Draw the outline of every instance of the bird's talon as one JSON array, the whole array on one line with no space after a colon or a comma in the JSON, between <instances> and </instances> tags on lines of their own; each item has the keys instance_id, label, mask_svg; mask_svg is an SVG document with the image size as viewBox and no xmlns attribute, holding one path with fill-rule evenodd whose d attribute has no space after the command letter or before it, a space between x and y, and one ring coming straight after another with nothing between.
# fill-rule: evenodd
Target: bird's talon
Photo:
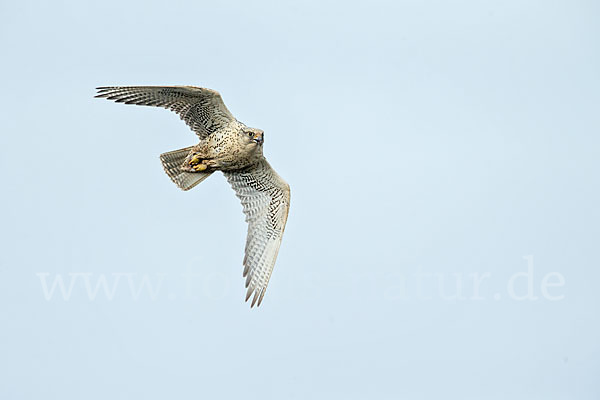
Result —
<instances>
[{"instance_id":1,"label":"bird's talon","mask_svg":"<svg viewBox=\"0 0 600 400\"><path fill-rule=\"evenodd\" d=\"M190 160L189 162L190 166L193 166L198 164L202 162L202 161L199 155L194 155Z\"/></svg>"}]
</instances>

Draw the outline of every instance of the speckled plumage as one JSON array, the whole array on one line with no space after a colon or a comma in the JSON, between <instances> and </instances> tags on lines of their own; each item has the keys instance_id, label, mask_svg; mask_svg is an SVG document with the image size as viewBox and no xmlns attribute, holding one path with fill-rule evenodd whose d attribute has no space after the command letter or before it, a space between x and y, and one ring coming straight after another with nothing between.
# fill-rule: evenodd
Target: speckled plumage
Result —
<instances>
[{"instance_id":1,"label":"speckled plumage","mask_svg":"<svg viewBox=\"0 0 600 400\"><path fill-rule=\"evenodd\" d=\"M175 112L198 136L200 141L197 145L165 153L160 156L165 172L181 190L189 190L216 171L222 171L241 201L248 226L248 232L243 263L247 289L246 300L252 297L251 306L260 305L264 296L277 256L286 224L290 201L290 186L274 171L263 156L262 145L264 140L263 131L248 127L235 119L223 102L219 93L213 90L190 86L133 86L129 87L99 87L97 96L118 102L167 108Z\"/></svg>"}]
</instances>

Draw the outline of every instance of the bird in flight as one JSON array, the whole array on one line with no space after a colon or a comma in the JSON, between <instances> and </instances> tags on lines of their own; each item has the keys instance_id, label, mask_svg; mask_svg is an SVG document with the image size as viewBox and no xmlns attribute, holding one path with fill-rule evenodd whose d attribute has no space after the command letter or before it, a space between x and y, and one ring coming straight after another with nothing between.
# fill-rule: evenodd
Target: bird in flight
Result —
<instances>
[{"instance_id":1,"label":"bird in flight","mask_svg":"<svg viewBox=\"0 0 600 400\"><path fill-rule=\"evenodd\" d=\"M159 155L165 172L180 189L186 191L194 187L216 171L222 171L241 202L248 226L245 250L243 275L246 279L246 302L252 296L251 307L261 305L276 260L287 220L290 202L290 187L272 168L263 155L264 131L249 127L235 119L224 103L219 93L211 89L189 86L125 86L121 87L98 87L96 97L128 104L162 107L177 113L199 138L197 145L164 153Z\"/></svg>"}]
</instances>

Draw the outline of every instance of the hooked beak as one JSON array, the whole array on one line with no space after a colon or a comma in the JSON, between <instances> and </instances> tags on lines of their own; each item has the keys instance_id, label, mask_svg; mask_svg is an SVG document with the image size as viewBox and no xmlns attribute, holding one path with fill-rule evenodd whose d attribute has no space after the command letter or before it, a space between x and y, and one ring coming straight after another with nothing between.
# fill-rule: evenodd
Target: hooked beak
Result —
<instances>
[{"instance_id":1,"label":"hooked beak","mask_svg":"<svg viewBox=\"0 0 600 400\"><path fill-rule=\"evenodd\" d=\"M254 135L253 139L257 144L262 145L264 141L264 138L262 133L256 133L258 134Z\"/></svg>"}]
</instances>

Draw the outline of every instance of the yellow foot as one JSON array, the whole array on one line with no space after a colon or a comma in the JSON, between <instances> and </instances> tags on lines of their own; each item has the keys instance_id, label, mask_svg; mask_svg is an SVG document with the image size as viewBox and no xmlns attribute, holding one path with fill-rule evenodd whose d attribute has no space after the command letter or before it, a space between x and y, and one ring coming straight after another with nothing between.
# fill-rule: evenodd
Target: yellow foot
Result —
<instances>
[{"instance_id":1,"label":"yellow foot","mask_svg":"<svg viewBox=\"0 0 600 400\"><path fill-rule=\"evenodd\" d=\"M201 157L197 154L196 154L190 159L189 164L191 166L193 166L202 162L202 161Z\"/></svg>"},{"instance_id":2,"label":"yellow foot","mask_svg":"<svg viewBox=\"0 0 600 400\"><path fill-rule=\"evenodd\" d=\"M189 167L195 171L199 172L205 170L209 167L204 163L205 159L204 161L198 154L196 154L192 156L188 162Z\"/></svg>"}]
</instances>

